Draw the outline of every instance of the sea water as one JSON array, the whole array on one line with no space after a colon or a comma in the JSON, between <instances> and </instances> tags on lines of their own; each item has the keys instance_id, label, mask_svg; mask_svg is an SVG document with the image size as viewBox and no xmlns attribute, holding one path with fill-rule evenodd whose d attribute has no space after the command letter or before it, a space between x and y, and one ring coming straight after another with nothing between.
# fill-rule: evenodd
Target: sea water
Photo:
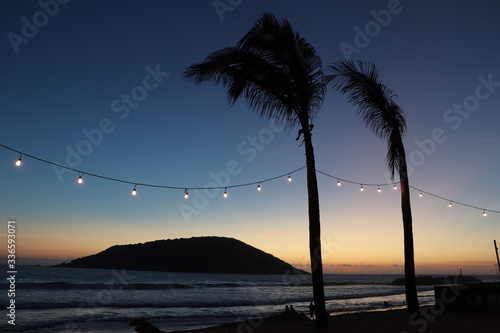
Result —
<instances>
[{"instance_id":1,"label":"sea water","mask_svg":"<svg viewBox=\"0 0 500 333\"><path fill-rule=\"evenodd\" d=\"M146 318L165 331L192 329L210 326L247 319L254 319L283 312L286 305L292 305L299 312L309 313L308 305L312 299L311 277L307 275L252 275L175 273L96 269L85 269L27 266L18 266L16 278L15 303L15 326L9 324L6 307L11 298L6 297L9 286L5 278L0 284L4 316L0 323L0 332L134 332L134 327L128 326L129 322L137 318ZM405 305L404 287L390 285L399 275L327 275L325 279L326 308L331 314L401 308ZM422 305L434 303L433 286L418 287L419 300Z\"/></svg>"}]
</instances>

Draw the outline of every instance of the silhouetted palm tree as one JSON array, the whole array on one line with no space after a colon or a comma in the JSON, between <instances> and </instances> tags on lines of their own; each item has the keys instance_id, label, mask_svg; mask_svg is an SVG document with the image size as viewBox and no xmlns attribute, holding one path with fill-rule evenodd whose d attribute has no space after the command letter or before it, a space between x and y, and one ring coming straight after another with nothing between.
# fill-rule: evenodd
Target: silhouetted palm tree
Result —
<instances>
[{"instance_id":1,"label":"silhouetted palm tree","mask_svg":"<svg viewBox=\"0 0 500 333\"><path fill-rule=\"evenodd\" d=\"M299 126L299 136L303 135L306 159L309 215L310 251L314 302L316 307L317 317L316 323L319 328L326 328L328 324L325 306L321 250L319 197L315 167L315 160L311 134L312 126L311 121L322 104L326 90L321 61L315 50L307 41L294 31L287 20L278 21L273 15L266 13L259 19L245 36L233 47L228 47L210 54L203 62L190 66L185 73L185 78L198 84L205 81L220 84L226 89L230 106L243 96L247 101L251 109L258 112L261 116L277 120L289 129Z\"/></svg>"},{"instance_id":2,"label":"silhouetted palm tree","mask_svg":"<svg viewBox=\"0 0 500 333\"><path fill-rule=\"evenodd\" d=\"M410 314L419 312L419 305L417 295L415 273L412 219L410 199L410 192L405 151L402 137L407 128L403 110L393 101L395 93L384 85L379 78L377 68L369 62L346 60L332 65L327 68L334 73L327 76L327 80L335 89L348 96L348 100L357 108L357 112L362 118L366 125L378 136L387 140L388 148L386 157L392 180L396 169L400 177L401 201L404 237L405 281L407 306Z\"/></svg>"}]
</instances>

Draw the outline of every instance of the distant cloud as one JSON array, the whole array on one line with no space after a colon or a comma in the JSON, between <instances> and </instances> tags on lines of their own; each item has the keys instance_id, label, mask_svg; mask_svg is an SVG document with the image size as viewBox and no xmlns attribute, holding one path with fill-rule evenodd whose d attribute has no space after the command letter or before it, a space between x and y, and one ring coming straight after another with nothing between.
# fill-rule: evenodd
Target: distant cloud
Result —
<instances>
[{"instance_id":1,"label":"distant cloud","mask_svg":"<svg viewBox=\"0 0 500 333\"><path fill-rule=\"evenodd\" d=\"M326 266L335 267L375 267L375 265L369 264L349 264L343 263L345 264L331 264Z\"/></svg>"},{"instance_id":2,"label":"distant cloud","mask_svg":"<svg viewBox=\"0 0 500 333\"><path fill-rule=\"evenodd\" d=\"M352 273L375 274L400 274L402 269L402 265L393 264L366 264L362 263L356 264L343 263L341 264L324 264L324 269L328 274L343 273Z\"/></svg>"},{"instance_id":3,"label":"distant cloud","mask_svg":"<svg viewBox=\"0 0 500 333\"><path fill-rule=\"evenodd\" d=\"M21 265L27 265L34 266L32 265L50 266L60 264L65 261L70 261L74 258L60 259L56 259L36 258L32 258L16 257L16 264ZM4 262L8 262L6 257L0 257L0 261Z\"/></svg>"}]
</instances>

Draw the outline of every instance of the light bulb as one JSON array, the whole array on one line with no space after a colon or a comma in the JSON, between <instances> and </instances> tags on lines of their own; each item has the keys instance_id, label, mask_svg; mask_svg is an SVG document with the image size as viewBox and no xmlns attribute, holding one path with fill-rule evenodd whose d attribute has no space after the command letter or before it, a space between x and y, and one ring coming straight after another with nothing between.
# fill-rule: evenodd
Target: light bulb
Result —
<instances>
[{"instance_id":1,"label":"light bulb","mask_svg":"<svg viewBox=\"0 0 500 333\"><path fill-rule=\"evenodd\" d=\"M80 175L77 182L79 183L77 184L82 184L83 183L83 179L81 175Z\"/></svg>"},{"instance_id":2,"label":"light bulb","mask_svg":"<svg viewBox=\"0 0 500 333\"><path fill-rule=\"evenodd\" d=\"M450 202L449 205L450 209L452 206L452 202Z\"/></svg>"},{"instance_id":3,"label":"light bulb","mask_svg":"<svg viewBox=\"0 0 500 333\"><path fill-rule=\"evenodd\" d=\"M292 180L291 176L289 175L288 177L288 181L291 182Z\"/></svg>"},{"instance_id":4,"label":"light bulb","mask_svg":"<svg viewBox=\"0 0 500 333\"><path fill-rule=\"evenodd\" d=\"M378 191L379 194L381 192L381 188L379 186L377 191Z\"/></svg>"},{"instance_id":5,"label":"light bulb","mask_svg":"<svg viewBox=\"0 0 500 333\"><path fill-rule=\"evenodd\" d=\"M486 217L487 215L486 211L484 209L483 211L483 216Z\"/></svg>"},{"instance_id":6,"label":"light bulb","mask_svg":"<svg viewBox=\"0 0 500 333\"><path fill-rule=\"evenodd\" d=\"M134 197L137 193L136 186L134 186L134 188L132 192L132 194Z\"/></svg>"},{"instance_id":7,"label":"light bulb","mask_svg":"<svg viewBox=\"0 0 500 333\"><path fill-rule=\"evenodd\" d=\"M257 188L258 191L261 191L262 189L260 185L260 183Z\"/></svg>"},{"instance_id":8,"label":"light bulb","mask_svg":"<svg viewBox=\"0 0 500 333\"><path fill-rule=\"evenodd\" d=\"M22 165L22 157L20 157L15 163L15 165L19 167L20 166Z\"/></svg>"},{"instance_id":9,"label":"light bulb","mask_svg":"<svg viewBox=\"0 0 500 333\"><path fill-rule=\"evenodd\" d=\"M187 189L186 189L184 194L184 198L187 199L189 198L189 194Z\"/></svg>"},{"instance_id":10,"label":"light bulb","mask_svg":"<svg viewBox=\"0 0 500 333\"><path fill-rule=\"evenodd\" d=\"M227 192L227 188L226 187L223 195L224 198L227 198L228 196Z\"/></svg>"},{"instance_id":11,"label":"light bulb","mask_svg":"<svg viewBox=\"0 0 500 333\"><path fill-rule=\"evenodd\" d=\"M360 190L362 193L364 190L363 185L361 185Z\"/></svg>"},{"instance_id":12,"label":"light bulb","mask_svg":"<svg viewBox=\"0 0 500 333\"><path fill-rule=\"evenodd\" d=\"M394 186L394 190L397 190L397 187L395 183Z\"/></svg>"},{"instance_id":13,"label":"light bulb","mask_svg":"<svg viewBox=\"0 0 500 333\"><path fill-rule=\"evenodd\" d=\"M340 180L338 180L337 185L337 186L341 186L341 184Z\"/></svg>"},{"instance_id":14,"label":"light bulb","mask_svg":"<svg viewBox=\"0 0 500 333\"><path fill-rule=\"evenodd\" d=\"M419 197L422 197L423 195L421 191L419 194Z\"/></svg>"}]
</instances>

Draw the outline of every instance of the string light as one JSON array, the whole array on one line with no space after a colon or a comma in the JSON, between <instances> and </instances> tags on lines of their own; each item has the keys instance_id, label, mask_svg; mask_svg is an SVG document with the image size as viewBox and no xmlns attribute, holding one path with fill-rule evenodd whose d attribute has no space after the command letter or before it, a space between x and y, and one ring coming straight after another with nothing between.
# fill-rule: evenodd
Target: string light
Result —
<instances>
[{"instance_id":1,"label":"string light","mask_svg":"<svg viewBox=\"0 0 500 333\"><path fill-rule=\"evenodd\" d=\"M184 196L185 199L188 199L189 198L189 194L187 189L185 189Z\"/></svg>"},{"instance_id":2,"label":"string light","mask_svg":"<svg viewBox=\"0 0 500 333\"><path fill-rule=\"evenodd\" d=\"M378 193L382 192L381 191L380 185L377 190Z\"/></svg>"},{"instance_id":3,"label":"string light","mask_svg":"<svg viewBox=\"0 0 500 333\"><path fill-rule=\"evenodd\" d=\"M239 184L223 187L213 186L215 187L182 187L163 185L139 183L129 181L85 172L85 173L67 166L46 160L17 150L0 144L0 147L16 152L20 155L19 159L15 162L15 166L21 166L23 162L22 159L26 156L47 164L71 171L78 172L79 176L77 182L82 185L83 181L83 175L99 178L110 181L120 182L128 184L134 184L132 195L137 195L137 186L152 187L168 189L184 189L186 199L188 196L188 189L195 190L220 189L224 188L224 198L228 197L227 189L231 188L248 186L257 184L257 190L261 191L261 183L275 180L284 176L288 175L288 181L291 182L292 180L291 174L307 168L305 166L284 174L270 178L249 183ZM439 199L448 201L451 208L454 203L460 205L479 210L483 212L483 216L487 217L487 212L500 214L499 210L486 209L468 204L451 200L417 188L409 185L409 187L419 192L419 197L423 197L423 193ZM386 186L393 185L394 189L397 190L397 183L383 184L375 184L361 183L344 179L316 170L316 172L335 179L337 180L337 186L341 186L341 182L356 184L360 186L360 191L364 192L364 186L377 186L377 190L380 192L382 186Z\"/></svg>"},{"instance_id":4,"label":"string light","mask_svg":"<svg viewBox=\"0 0 500 333\"><path fill-rule=\"evenodd\" d=\"M448 203L460 205L474 209L480 210L484 213L488 212L500 214L499 210L486 209L468 204L449 199L423 190L413 186L408 187L418 192L421 199L424 194L443 200L447 201ZM334 175L329 174L316 169L317 174L318 173L337 180L337 185L340 186L339 183L342 182L348 183L360 186L360 191L364 191L364 186L376 186L378 191L378 188L382 189L383 186L393 186L394 189L397 189L397 184L401 182L382 184L372 184L362 183L354 181L343 179Z\"/></svg>"},{"instance_id":5,"label":"string light","mask_svg":"<svg viewBox=\"0 0 500 333\"><path fill-rule=\"evenodd\" d=\"M87 172L85 172L85 175L111 181L124 183L138 186L159 188L168 189L184 190L187 187L181 186L160 185L156 184L140 183L127 180L119 179L96 174ZM0 147L10 150L39 161L59 168L76 172L81 174L81 171L58 163L54 162L32 155L25 153L4 145L0 144ZM249 183L238 184L229 186L227 188L243 187L271 181L276 180L288 175L291 179L291 174L295 173L302 170L306 168L306 165L292 171L269 178ZM201 190L222 189L225 187L219 186L205 186L203 187L188 187L189 190Z\"/></svg>"},{"instance_id":6,"label":"string light","mask_svg":"<svg viewBox=\"0 0 500 333\"><path fill-rule=\"evenodd\" d=\"M257 190L260 191L262 190L260 183L259 183L257 187Z\"/></svg>"},{"instance_id":7,"label":"string light","mask_svg":"<svg viewBox=\"0 0 500 333\"><path fill-rule=\"evenodd\" d=\"M451 208L452 206L452 202L449 202L449 203L448 207Z\"/></svg>"},{"instance_id":8,"label":"string light","mask_svg":"<svg viewBox=\"0 0 500 333\"><path fill-rule=\"evenodd\" d=\"M395 183L393 187L395 191L396 189L397 191L397 185Z\"/></svg>"}]
</instances>

